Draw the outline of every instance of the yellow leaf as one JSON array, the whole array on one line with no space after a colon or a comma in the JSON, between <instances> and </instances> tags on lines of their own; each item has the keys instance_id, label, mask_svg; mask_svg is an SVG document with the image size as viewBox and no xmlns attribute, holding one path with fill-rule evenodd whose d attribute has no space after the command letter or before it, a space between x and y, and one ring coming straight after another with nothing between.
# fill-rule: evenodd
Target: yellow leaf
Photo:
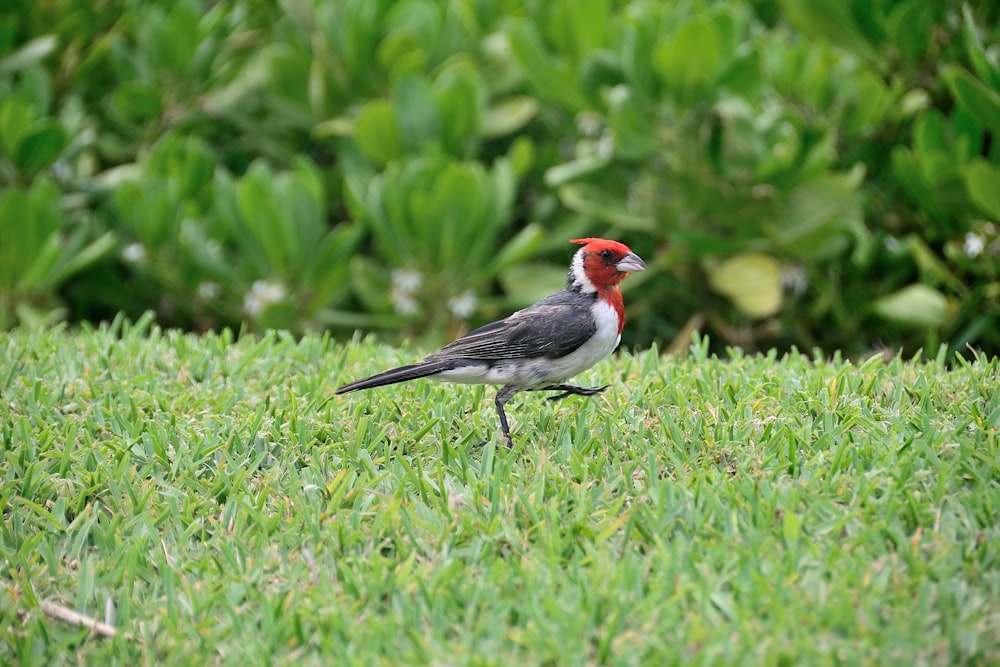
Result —
<instances>
[{"instance_id":1,"label":"yellow leaf","mask_svg":"<svg viewBox=\"0 0 1000 667\"><path fill-rule=\"evenodd\" d=\"M773 316L780 311L783 296L780 281L780 263L774 258L761 252L747 252L729 258L707 269L709 283L713 290L729 299L741 312L750 317L763 318Z\"/></svg>"}]
</instances>

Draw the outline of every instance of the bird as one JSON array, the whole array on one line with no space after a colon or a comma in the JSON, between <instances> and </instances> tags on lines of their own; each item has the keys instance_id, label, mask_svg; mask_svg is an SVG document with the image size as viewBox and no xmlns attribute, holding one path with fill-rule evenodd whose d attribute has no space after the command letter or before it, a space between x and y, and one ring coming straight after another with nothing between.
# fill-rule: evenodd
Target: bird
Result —
<instances>
[{"instance_id":1,"label":"bird","mask_svg":"<svg viewBox=\"0 0 1000 667\"><path fill-rule=\"evenodd\" d=\"M457 383L501 385L494 399L505 444L514 447L504 406L516 393L524 391L559 391L548 400L560 400L572 395L594 396L610 386L582 387L564 382L610 355L619 346L625 319L624 303L619 285L629 274L645 269L645 262L627 246L617 241L598 238L579 238L569 242L583 246L575 252L569 267L565 288L503 319L487 324L460 337L417 363L394 368L338 387L334 394L343 394L423 378Z\"/></svg>"}]
</instances>

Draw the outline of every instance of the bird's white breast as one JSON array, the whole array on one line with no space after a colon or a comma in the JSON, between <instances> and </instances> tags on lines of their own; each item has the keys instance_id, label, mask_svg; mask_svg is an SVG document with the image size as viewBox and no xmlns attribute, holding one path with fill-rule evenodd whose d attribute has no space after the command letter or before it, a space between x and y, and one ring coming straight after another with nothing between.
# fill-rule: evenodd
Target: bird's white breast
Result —
<instances>
[{"instance_id":1,"label":"bird's white breast","mask_svg":"<svg viewBox=\"0 0 1000 667\"><path fill-rule=\"evenodd\" d=\"M511 385L529 389L562 382L591 367L612 353L620 342L617 313L612 305L599 299L591 308L596 327L594 335L574 351L561 358L550 358L538 357L526 359L513 359L495 362L491 365L485 362L476 362L431 376L432 379L461 383Z\"/></svg>"},{"instance_id":2,"label":"bird's white breast","mask_svg":"<svg viewBox=\"0 0 1000 667\"><path fill-rule=\"evenodd\" d=\"M597 329L590 339L574 351L562 358L544 360L549 366L541 384L564 381L591 367L612 353L620 343L619 323L617 313L612 305L599 299L591 308Z\"/></svg>"}]
</instances>

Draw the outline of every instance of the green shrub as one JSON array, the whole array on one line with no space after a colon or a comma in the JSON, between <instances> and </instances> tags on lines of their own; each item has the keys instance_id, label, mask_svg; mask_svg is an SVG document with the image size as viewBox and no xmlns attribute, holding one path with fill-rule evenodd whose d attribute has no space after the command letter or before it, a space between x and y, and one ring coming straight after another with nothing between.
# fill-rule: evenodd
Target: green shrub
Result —
<instances>
[{"instance_id":1,"label":"green shrub","mask_svg":"<svg viewBox=\"0 0 1000 667\"><path fill-rule=\"evenodd\" d=\"M766 27L747 5L687 3L632 3L623 11L622 31L604 30L605 40L581 56L556 50L567 37L548 33L548 45L529 20L513 24L508 34L528 86L563 112L560 131L576 138L572 156L546 170L546 184L557 191L563 206L602 221L621 234L656 240L666 278L648 273L631 301L644 318L628 341L689 331L680 325L712 329L725 341L750 347L786 343L858 350L879 344L935 346L943 338L959 349L969 342L997 349L998 268L996 212L983 207L997 172L995 151L985 139L996 90L955 65L925 62L940 45L922 38L945 32L938 39L966 44L967 53L949 53L957 61L971 60L983 82L997 82L996 53L983 48L972 12L911 2L847 9L839 3L783 3L788 22ZM926 140L928 118L940 118L949 91L958 102L947 132L937 122ZM899 169L911 150L918 154L910 179ZM933 210L951 204L944 229ZM978 192L978 211L966 193ZM925 198L914 211L909 197ZM910 126L915 134L908 146L904 137Z\"/></svg>"},{"instance_id":2,"label":"green shrub","mask_svg":"<svg viewBox=\"0 0 1000 667\"><path fill-rule=\"evenodd\" d=\"M13 185L0 193L0 285L0 327L7 329L18 321L28 325L51 324L63 315L56 293L59 286L109 252L114 244L112 233L96 235L87 224L64 224L58 188L47 178L39 177L29 189Z\"/></svg>"},{"instance_id":3,"label":"green shrub","mask_svg":"<svg viewBox=\"0 0 1000 667\"><path fill-rule=\"evenodd\" d=\"M148 281L160 304L166 303L169 317L207 327L238 324L242 319L259 328L314 329L324 325L328 309L343 302L348 292L349 259L359 239L360 226L345 224L330 228L323 213L327 200L323 179L313 163L299 158L292 169L278 172L264 161L253 162L242 176L235 178L213 164L208 148L199 140L166 135L141 162L134 176L125 178L115 191L114 208L130 243L123 251L135 274Z\"/></svg>"},{"instance_id":4,"label":"green shrub","mask_svg":"<svg viewBox=\"0 0 1000 667\"><path fill-rule=\"evenodd\" d=\"M186 327L331 328L344 335L356 327L439 340L561 286L571 237L593 234L619 236L648 260L648 270L629 281L627 343L686 342L694 328L713 332L713 339L750 348L792 345L861 352L878 346L1000 350L1000 160L995 140L1000 112L999 10L987 4L781 0L482 3L422 0L277 3L183 1L167 7L149 2L113 2L100 13L78 0L58 0L0 8L0 175L8 208L39 188L58 224L37 223L65 267L34 288L8 277L3 284L4 325L56 318L61 301L72 318L154 309L162 321ZM5 240L4 254L24 262L39 250ZM10 263L10 277L27 271Z\"/></svg>"}]
</instances>

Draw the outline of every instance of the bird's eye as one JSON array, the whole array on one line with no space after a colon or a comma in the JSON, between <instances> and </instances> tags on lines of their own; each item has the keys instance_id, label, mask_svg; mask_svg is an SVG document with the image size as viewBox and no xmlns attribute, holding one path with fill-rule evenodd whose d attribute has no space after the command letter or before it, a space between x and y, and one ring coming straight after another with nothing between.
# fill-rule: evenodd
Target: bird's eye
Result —
<instances>
[{"instance_id":1,"label":"bird's eye","mask_svg":"<svg viewBox=\"0 0 1000 667\"><path fill-rule=\"evenodd\" d=\"M612 258L612 254L610 250L606 249L604 249L599 253L601 258L605 260L611 260Z\"/></svg>"}]
</instances>

